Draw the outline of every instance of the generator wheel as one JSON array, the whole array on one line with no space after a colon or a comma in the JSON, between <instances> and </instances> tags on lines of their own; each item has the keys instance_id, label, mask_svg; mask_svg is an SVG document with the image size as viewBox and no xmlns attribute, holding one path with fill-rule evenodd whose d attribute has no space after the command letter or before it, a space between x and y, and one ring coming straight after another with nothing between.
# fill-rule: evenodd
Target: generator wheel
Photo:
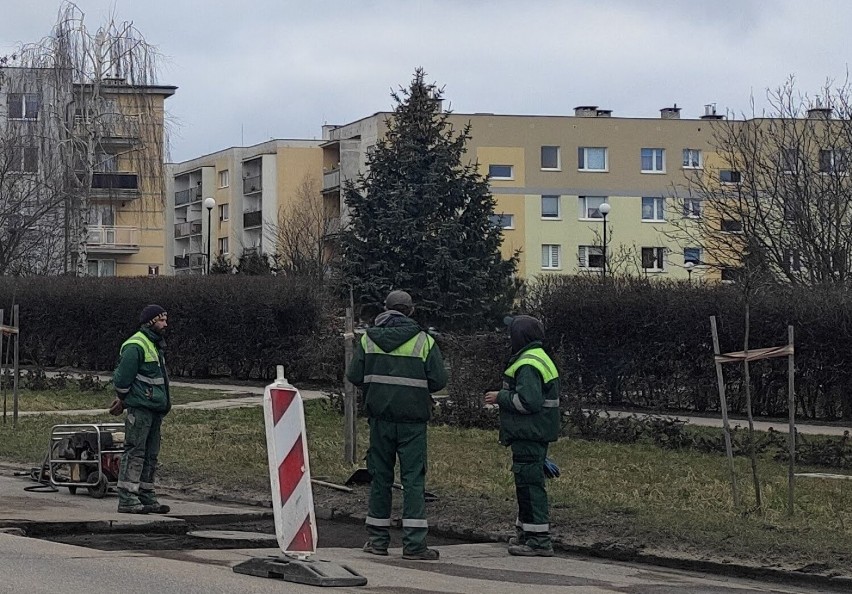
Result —
<instances>
[{"instance_id":1,"label":"generator wheel","mask_svg":"<svg viewBox=\"0 0 852 594\"><path fill-rule=\"evenodd\" d=\"M97 499L104 498L107 493L108 487L108 479L101 473L95 472L90 473L87 483L94 484L94 486L87 487L90 496Z\"/></svg>"},{"instance_id":2,"label":"generator wheel","mask_svg":"<svg viewBox=\"0 0 852 594\"><path fill-rule=\"evenodd\" d=\"M71 495L75 495L77 490L77 487L75 486L69 486L68 489Z\"/></svg>"}]
</instances>

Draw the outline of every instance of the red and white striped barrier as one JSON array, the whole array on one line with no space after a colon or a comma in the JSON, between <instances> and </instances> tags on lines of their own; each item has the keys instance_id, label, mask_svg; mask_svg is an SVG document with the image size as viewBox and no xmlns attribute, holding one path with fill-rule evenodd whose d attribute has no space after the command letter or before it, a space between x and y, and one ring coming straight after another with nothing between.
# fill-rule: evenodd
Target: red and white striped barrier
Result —
<instances>
[{"instance_id":1,"label":"red and white striped barrier","mask_svg":"<svg viewBox=\"0 0 852 594\"><path fill-rule=\"evenodd\" d=\"M302 557L316 553L317 534L310 475L303 402L298 390L283 378L283 369L279 367L277 380L265 388L263 404L273 507L277 540L283 553Z\"/></svg>"}]
</instances>

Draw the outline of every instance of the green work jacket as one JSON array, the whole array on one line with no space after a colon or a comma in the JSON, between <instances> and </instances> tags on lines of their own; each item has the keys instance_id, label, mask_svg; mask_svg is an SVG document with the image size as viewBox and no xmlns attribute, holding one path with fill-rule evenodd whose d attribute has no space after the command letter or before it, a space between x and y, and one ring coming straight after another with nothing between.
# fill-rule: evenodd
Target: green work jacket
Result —
<instances>
[{"instance_id":1,"label":"green work jacket","mask_svg":"<svg viewBox=\"0 0 852 594\"><path fill-rule=\"evenodd\" d=\"M448 380L440 350L432 337L425 332L411 319L400 316L389 325L369 328L356 344L354 355L347 372L348 380L362 389L365 395L365 408L369 417L396 422L425 422L430 419L432 410L431 393L444 388Z\"/></svg>"},{"instance_id":2,"label":"green work jacket","mask_svg":"<svg viewBox=\"0 0 852 594\"><path fill-rule=\"evenodd\" d=\"M558 372L553 362L541 346L540 342L536 341L529 344L510 360L508 368L504 373L504 389L500 390L497 398L500 414L500 442L505 445L510 445L513 441L520 440L543 442L552 442L558 439L560 428L560 413L559 406L560 390Z\"/></svg>"},{"instance_id":3,"label":"green work jacket","mask_svg":"<svg viewBox=\"0 0 852 594\"><path fill-rule=\"evenodd\" d=\"M148 328L142 328L124 342L120 350L120 360L113 376L113 382L118 396L128 408L143 408L166 415L171 407L168 378L163 354L161 348L161 337Z\"/></svg>"}]
</instances>

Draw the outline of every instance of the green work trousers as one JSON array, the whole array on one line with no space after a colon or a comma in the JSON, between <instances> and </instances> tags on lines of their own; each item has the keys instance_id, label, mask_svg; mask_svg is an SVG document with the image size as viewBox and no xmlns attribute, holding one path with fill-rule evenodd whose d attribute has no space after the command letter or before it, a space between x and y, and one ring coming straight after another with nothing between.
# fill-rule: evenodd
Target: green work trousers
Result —
<instances>
[{"instance_id":1,"label":"green work trousers","mask_svg":"<svg viewBox=\"0 0 852 594\"><path fill-rule=\"evenodd\" d=\"M533 548L552 548L549 530L549 504L545 488L544 463L549 445L543 442L520 440L511 443L512 457L512 468L514 476L518 506L518 515L516 527L521 542Z\"/></svg>"},{"instance_id":2,"label":"green work trousers","mask_svg":"<svg viewBox=\"0 0 852 594\"><path fill-rule=\"evenodd\" d=\"M369 504L369 514L366 521L369 540L375 549L387 549L390 540L389 529L391 522L392 490L395 464L398 455L400 466L400 479L403 489L403 507L402 520L404 553L417 553L425 550L428 525L425 514L425 480L427 456L427 423L398 423L373 418L369 420L370 432L370 442L367 454L367 467L372 477Z\"/></svg>"},{"instance_id":3,"label":"green work trousers","mask_svg":"<svg viewBox=\"0 0 852 594\"><path fill-rule=\"evenodd\" d=\"M154 504L156 500L153 493L155 476L161 440L161 427L163 415L143 408L128 408L125 423L125 445L121 460L117 486L119 497L119 505Z\"/></svg>"}]
</instances>

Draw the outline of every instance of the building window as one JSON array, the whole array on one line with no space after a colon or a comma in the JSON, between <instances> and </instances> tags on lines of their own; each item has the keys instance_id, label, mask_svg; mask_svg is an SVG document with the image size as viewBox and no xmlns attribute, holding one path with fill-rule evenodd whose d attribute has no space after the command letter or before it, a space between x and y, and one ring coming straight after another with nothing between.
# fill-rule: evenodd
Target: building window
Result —
<instances>
[{"instance_id":1,"label":"building window","mask_svg":"<svg viewBox=\"0 0 852 594\"><path fill-rule=\"evenodd\" d=\"M795 250L784 250L784 264L786 272L801 272L801 260L800 253Z\"/></svg>"},{"instance_id":2,"label":"building window","mask_svg":"<svg viewBox=\"0 0 852 594\"><path fill-rule=\"evenodd\" d=\"M489 178L496 180L510 180L514 179L513 174L513 165L505 165L493 164L489 166Z\"/></svg>"},{"instance_id":3,"label":"building window","mask_svg":"<svg viewBox=\"0 0 852 594\"><path fill-rule=\"evenodd\" d=\"M11 93L7 95L8 119L25 120L37 120L39 115L41 100L39 94L21 93Z\"/></svg>"},{"instance_id":4,"label":"building window","mask_svg":"<svg viewBox=\"0 0 852 594\"><path fill-rule=\"evenodd\" d=\"M578 147L578 169L585 171L607 171L608 166L607 153L607 149L599 147Z\"/></svg>"},{"instance_id":5,"label":"building window","mask_svg":"<svg viewBox=\"0 0 852 594\"><path fill-rule=\"evenodd\" d=\"M641 261L642 269L647 272L660 272L665 270L665 248L661 247L641 247Z\"/></svg>"},{"instance_id":6,"label":"building window","mask_svg":"<svg viewBox=\"0 0 852 594\"><path fill-rule=\"evenodd\" d=\"M31 173L37 173L39 169L39 149L36 147L13 147L10 154L8 167L10 172Z\"/></svg>"},{"instance_id":7,"label":"building window","mask_svg":"<svg viewBox=\"0 0 852 594\"><path fill-rule=\"evenodd\" d=\"M541 252L542 254L542 269L559 269L561 265L561 245L555 244L543 244Z\"/></svg>"},{"instance_id":8,"label":"building window","mask_svg":"<svg viewBox=\"0 0 852 594\"><path fill-rule=\"evenodd\" d=\"M661 148L641 148L641 171L659 173L665 172L665 151Z\"/></svg>"},{"instance_id":9,"label":"building window","mask_svg":"<svg viewBox=\"0 0 852 594\"><path fill-rule=\"evenodd\" d=\"M695 265L702 265L701 252L701 248L697 247L685 247L684 250L684 264L691 263Z\"/></svg>"},{"instance_id":10,"label":"building window","mask_svg":"<svg viewBox=\"0 0 852 594\"><path fill-rule=\"evenodd\" d=\"M218 253L225 255L229 253L229 237L218 238Z\"/></svg>"},{"instance_id":11,"label":"building window","mask_svg":"<svg viewBox=\"0 0 852 594\"><path fill-rule=\"evenodd\" d=\"M729 233L742 233L742 223L739 221L731 219L721 219L721 231Z\"/></svg>"},{"instance_id":12,"label":"building window","mask_svg":"<svg viewBox=\"0 0 852 594\"><path fill-rule=\"evenodd\" d=\"M597 246L590 246L579 246L578 253L578 265L581 270L603 270L604 260L602 248Z\"/></svg>"},{"instance_id":13,"label":"building window","mask_svg":"<svg viewBox=\"0 0 852 594\"><path fill-rule=\"evenodd\" d=\"M720 272L721 281L735 283L739 278L741 274L741 269L732 267L723 267Z\"/></svg>"},{"instance_id":14,"label":"building window","mask_svg":"<svg viewBox=\"0 0 852 594\"><path fill-rule=\"evenodd\" d=\"M96 260L88 259L87 262L89 276L98 277L115 277L115 260Z\"/></svg>"},{"instance_id":15,"label":"building window","mask_svg":"<svg viewBox=\"0 0 852 594\"><path fill-rule=\"evenodd\" d=\"M695 198L684 198L683 203L683 216L689 218L700 218L702 211L702 200Z\"/></svg>"},{"instance_id":16,"label":"building window","mask_svg":"<svg viewBox=\"0 0 852 594\"><path fill-rule=\"evenodd\" d=\"M229 221L229 203L218 205L219 219L220 222Z\"/></svg>"},{"instance_id":17,"label":"building window","mask_svg":"<svg viewBox=\"0 0 852 594\"><path fill-rule=\"evenodd\" d=\"M849 151L844 149L834 149L830 150L819 150L819 171L823 173L845 173L848 171L849 159Z\"/></svg>"},{"instance_id":18,"label":"building window","mask_svg":"<svg viewBox=\"0 0 852 594\"><path fill-rule=\"evenodd\" d=\"M720 181L723 183L741 183L741 177L740 172L732 170L720 170Z\"/></svg>"},{"instance_id":19,"label":"building window","mask_svg":"<svg viewBox=\"0 0 852 594\"><path fill-rule=\"evenodd\" d=\"M594 196L579 196L579 219L603 219L603 216L599 209L602 204L606 201L606 197Z\"/></svg>"},{"instance_id":20,"label":"building window","mask_svg":"<svg viewBox=\"0 0 852 594\"><path fill-rule=\"evenodd\" d=\"M692 169L702 168L702 151L699 149L691 149L687 148L683 150L683 168Z\"/></svg>"},{"instance_id":21,"label":"building window","mask_svg":"<svg viewBox=\"0 0 852 594\"><path fill-rule=\"evenodd\" d=\"M514 215L510 214L496 214L490 216L489 219L493 226L502 229L514 229Z\"/></svg>"},{"instance_id":22,"label":"building window","mask_svg":"<svg viewBox=\"0 0 852 594\"><path fill-rule=\"evenodd\" d=\"M798 169L799 152L797 148L782 148L779 157L779 166L782 172L787 173L795 173Z\"/></svg>"},{"instance_id":23,"label":"building window","mask_svg":"<svg viewBox=\"0 0 852 594\"><path fill-rule=\"evenodd\" d=\"M561 170L561 160L560 147L556 146L541 146L541 170Z\"/></svg>"},{"instance_id":24,"label":"building window","mask_svg":"<svg viewBox=\"0 0 852 594\"><path fill-rule=\"evenodd\" d=\"M148 275L151 276L159 276L160 272L160 267L157 265L149 265L148 268Z\"/></svg>"},{"instance_id":25,"label":"building window","mask_svg":"<svg viewBox=\"0 0 852 594\"><path fill-rule=\"evenodd\" d=\"M665 221L664 204L664 198L660 197L642 197L642 221Z\"/></svg>"},{"instance_id":26,"label":"building window","mask_svg":"<svg viewBox=\"0 0 852 594\"><path fill-rule=\"evenodd\" d=\"M541 218L546 219L556 219L560 218L560 196L552 195L543 195L541 198Z\"/></svg>"},{"instance_id":27,"label":"building window","mask_svg":"<svg viewBox=\"0 0 852 594\"><path fill-rule=\"evenodd\" d=\"M229 187L229 170L223 170L218 172L218 177L219 187L222 188Z\"/></svg>"}]
</instances>

